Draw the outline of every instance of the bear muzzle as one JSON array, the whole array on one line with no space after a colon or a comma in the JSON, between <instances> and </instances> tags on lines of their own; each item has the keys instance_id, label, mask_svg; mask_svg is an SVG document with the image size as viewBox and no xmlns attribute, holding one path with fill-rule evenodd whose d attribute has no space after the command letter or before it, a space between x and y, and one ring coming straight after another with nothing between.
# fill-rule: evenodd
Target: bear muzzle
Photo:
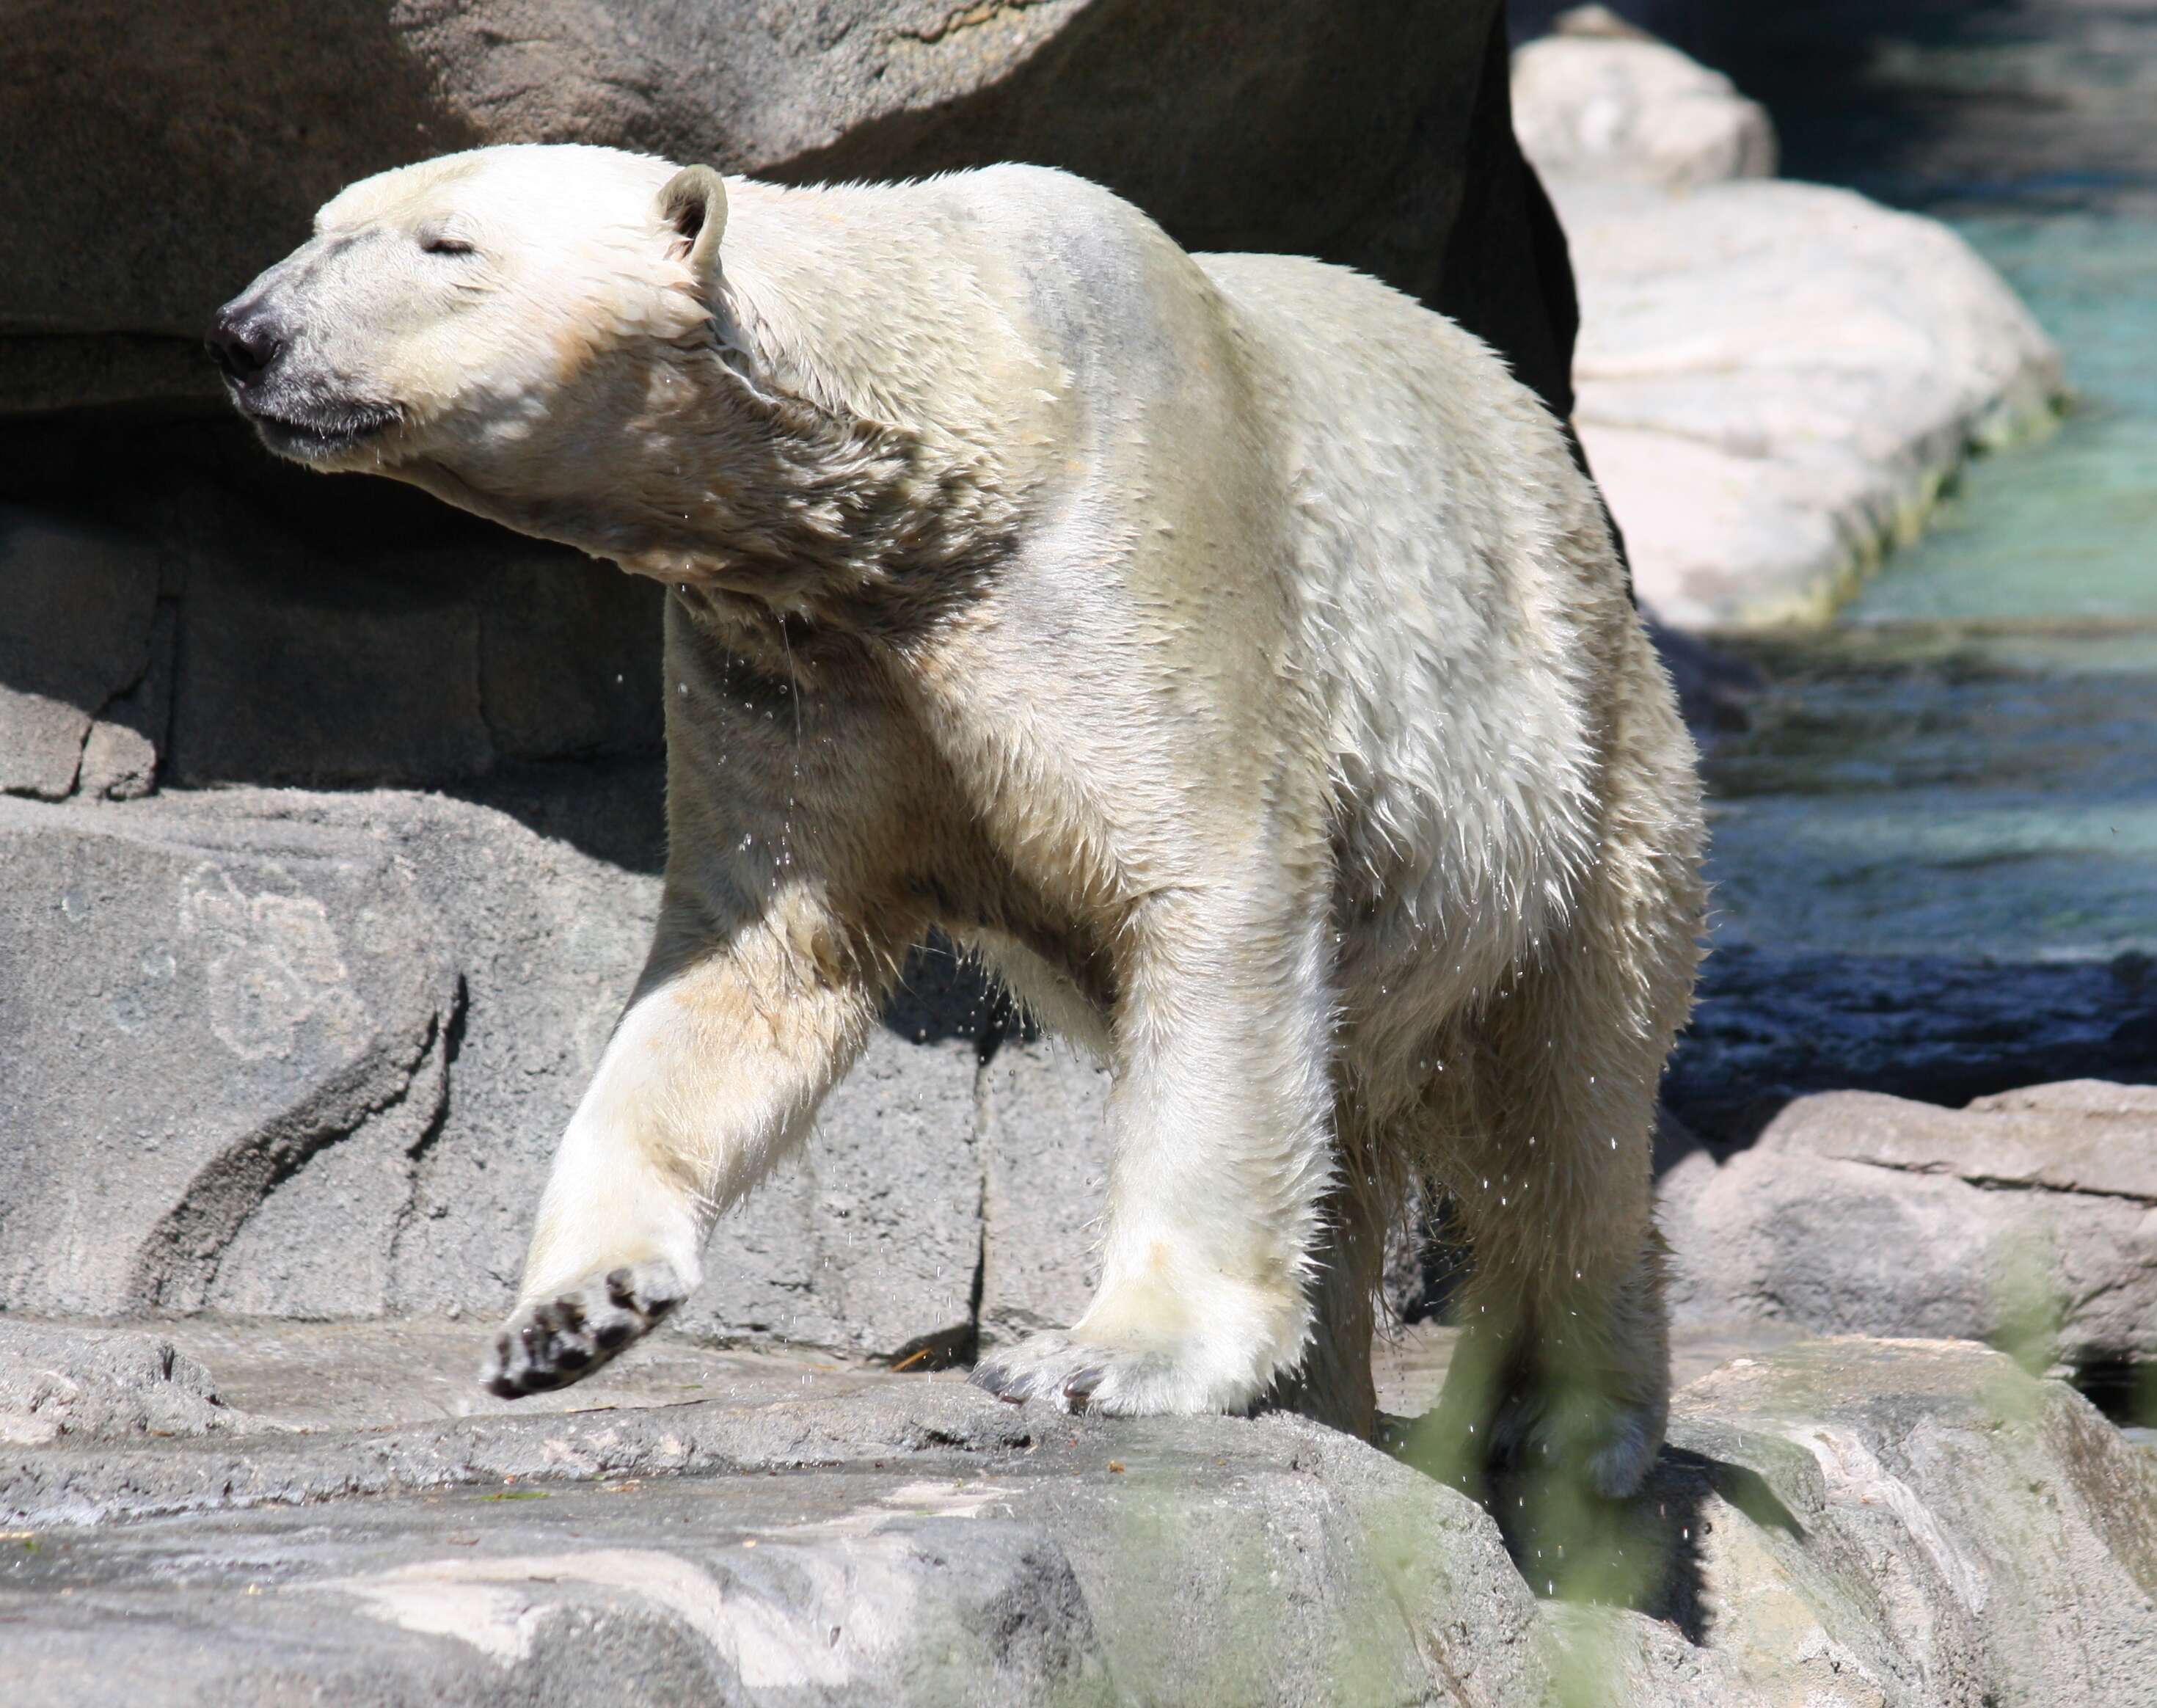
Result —
<instances>
[{"instance_id":1,"label":"bear muzzle","mask_svg":"<svg viewBox=\"0 0 2157 1708\"><path fill-rule=\"evenodd\" d=\"M230 386L242 391L261 378L281 355L286 342L283 331L265 312L245 309L239 299L220 308L204 341L209 352Z\"/></svg>"},{"instance_id":2,"label":"bear muzzle","mask_svg":"<svg viewBox=\"0 0 2157 1708\"><path fill-rule=\"evenodd\" d=\"M391 405L343 395L343 388L322 374L302 371L309 366L291 354L296 341L283 321L259 301L259 291L253 291L220 309L205 338L206 347L222 373L233 401L273 453L319 466L337 459L397 421L399 412Z\"/></svg>"}]
</instances>

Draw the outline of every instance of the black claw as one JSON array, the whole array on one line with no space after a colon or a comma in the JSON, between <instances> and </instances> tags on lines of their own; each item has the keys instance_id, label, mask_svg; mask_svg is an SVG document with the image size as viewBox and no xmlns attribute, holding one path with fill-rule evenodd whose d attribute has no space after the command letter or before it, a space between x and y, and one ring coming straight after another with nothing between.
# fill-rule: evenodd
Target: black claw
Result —
<instances>
[{"instance_id":1,"label":"black claw","mask_svg":"<svg viewBox=\"0 0 2157 1708\"><path fill-rule=\"evenodd\" d=\"M555 1356L555 1364L566 1370L580 1370L590 1363L594 1356L591 1350L574 1341L565 1343L558 1348Z\"/></svg>"},{"instance_id":2,"label":"black claw","mask_svg":"<svg viewBox=\"0 0 2157 1708\"><path fill-rule=\"evenodd\" d=\"M634 1331L634 1324L620 1317L600 1324L593 1331L593 1338L600 1350L610 1351L617 1350L631 1340Z\"/></svg>"},{"instance_id":3,"label":"black claw","mask_svg":"<svg viewBox=\"0 0 2157 1708\"><path fill-rule=\"evenodd\" d=\"M628 1267L622 1267L610 1272L605 1279L612 1304L624 1309L634 1309L636 1304L633 1273Z\"/></svg>"},{"instance_id":4,"label":"black claw","mask_svg":"<svg viewBox=\"0 0 2157 1708\"><path fill-rule=\"evenodd\" d=\"M1078 1371L1068 1379L1063 1386L1063 1393L1071 1412L1075 1414L1085 1412L1092 1397L1104 1377L1105 1370L1097 1366Z\"/></svg>"}]
</instances>

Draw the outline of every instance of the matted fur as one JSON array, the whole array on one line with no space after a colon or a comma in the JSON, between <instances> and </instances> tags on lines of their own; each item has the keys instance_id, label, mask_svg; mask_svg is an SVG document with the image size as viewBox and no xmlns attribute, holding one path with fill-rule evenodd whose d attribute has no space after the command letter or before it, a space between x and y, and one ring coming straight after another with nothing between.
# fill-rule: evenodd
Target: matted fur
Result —
<instances>
[{"instance_id":1,"label":"matted fur","mask_svg":"<svg viewBox=\"0 0 2157 1708\"><path fill-rule=\"evenodd\" d=\"M1647 1161L1657 1075L1691 996L1702 904L1694 759L1593 492L1545 411L1469 334L1370 280L1304 260L1186 255L1133 208L1065 174L1010 167L905 185L783 189L603 150L506 148L448 158L356 185L324 208L316 237L228 311L276 320L282 353L239 394L274 446L327 468L374 471L667 582L670 851L659 935L636 994L564 1140L493 1378L506 1392L574 1379L694 1286L711 1222L795 1143L862 1040L908 948L935 924L981 949L1035 1009L1112 1062L1113 1164L1100 1291L1078 1324L993 1356L976 1376L1006 1394L1133 1412L1246 1408L1271 1392L1354 1428L1370 1425L1369 1328L1384 1224L1416 1177L1456 1203L1475 1256L1467 1305L1515 1392L1509 1428L1578 1454L1605 1489L1632 1487L1660 1438L1667 1383ZM1538 1394L1562 1378L1595 1400L1561 1428Z\"/></svg>"}]
</instances>

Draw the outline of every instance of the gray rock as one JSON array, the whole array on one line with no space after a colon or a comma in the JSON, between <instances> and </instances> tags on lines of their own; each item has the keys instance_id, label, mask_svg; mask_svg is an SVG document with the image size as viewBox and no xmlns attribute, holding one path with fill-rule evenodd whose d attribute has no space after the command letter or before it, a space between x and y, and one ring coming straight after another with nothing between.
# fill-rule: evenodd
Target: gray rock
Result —
<instances>
[{"instance_id":1,"label":"gray rock","mask_svg":"<svg viewBox=\"0 0 2157 1708\"><path fill-rule=\"evenodd\" d=\"M198 1435L239 1427L245 1422L224 1405L206 1369L158 1335L44 1326L0 1320L0 1442L18 1446L43 1444L63 1438Z\"/></svg>"},{"instance_id":2,"label":"gray rock","mask_svg":"<svg viewBox=\"0 0 2157 1708\"><path fill-rule=\"evenodd\" d=\"M0 801L0 840L11 882L0 905L0 1029L11 1041L11 1066L0 1093L0 1304L9 1309L103 1314L153 1306L188 1309L243 1283L227 1249L264 1201L342 1143L417 1145L426 1132L455 970L434 944L438 928L410 885L370 839L308 824L162 810L159 803L71 808ZM330 1237L313 1260L335 1266L347 1256Z\"/></svg>"},{"instance_id":3,"label":"gray rock","mask_svg":"<svg viewBox=\"0 0 2157 1708\"><path fill-rule=\"evenodd\" d=\"M1801 1701L1828 1708L2145 1703L2157 1628L2157 1467L2073 1393L1967 1344L1832 1340L1737 1360L1677 1397L1670 1449L1642 1497L1558 1535L1506 1509L1514 1558L1484 1510L1379 1451L1297 1418L1109 1421L1005 1406L948 1376L891 1376L647 1343L595 1379L583 1407L392 1422L458 1330L284 1329L238 1388L251 1408L226 1434L149 1443L64 1436L19 1448L0 1473L9 1553L0 1570L0 1667L35 1700L275 1700L312 1693L356 1703L456 1700L1012 1702L1613 1704L1614 1708L1738 1708ZM317 1373L353 1354L366 1376L327 1417L318 1410ZM241 1360L252 1330L178 1325L198 1349ZM711 1385L683 1399L691 1369Z\"/></svg>"},{"instance_id":4,"label":"gray rock","mask_svg":"<svg viewBox=\"0 0 2157 1708\"><path fill-rule=\"evenodd\" d=\"M1544 1663L1535 1606L1484 1513L1373 1449L1293 1417L1105 1424L1009 1407L949 1378L889 1377L847 1397L701 1403L413 1428L131 1449L49 1448L8 1473L0 1505L39 1530L39 1547L0 1579L0 1659L34 1691L94 1703L220 1676L222 1691L318 1689L353 1702L437 1700L486 1690L580 1702L648 1689L655 1700L895 1701L1444 1702L1492 1707L1542 1698ZM201 1515L89 1531L51 1529L49 1515L159 1511Z\"/></svg>"},{"instance_id":5,"label":"gray rock","mask_svg":"<svg viewBox=\"0 0 2157 1708\"><path fill-rule=\"evenodd\" d=\"M2150 1701L2157 1631L2157 1474L2110 1423L2062 1383L2033 1381L2005 1356L1962 1343L1834 1340L1807 1343L1759 1360L1741 1360L1685 1390L1676 1402L1664 1485L1645 1496L1682 1519L1680 1559L1687 1618L1765 1700L1828 1705L2144 1705Z\"/></svg>"},{"instance_id":6,"label":"gray rock","mask_svg":"<svg viewBox=\"0 0 2157 1708\"><path fill-rule=\"evenodd\" d=\"M0 1309L106 1314L146 1308L319 1319L507 1310L553 1150L642 963L656 903L656 882L528 828L507 812L430 795L237 790L99 807L0 803L0 835L15 882L0 914L0 1011L23 1057L0 1088ZM715 1341L783 1340L857 1353L950 1355L972 1340L984 1191L971 1039L915 1044L883 1031L831 1099L800 1157L714 1230L708 1284L677 1320L676 1332ZM593 817L652 812L658 778L601 781L588 805Z\"/></svg>"},{"instance_id":7,"label":"gray rock","mask_svg":"<svg viewBox=\"0 0 2157 1708\"><path fill-rule=\"evenodd\" d=\"M774 1339L855 1353L950 1356L972 1339L973 1296L981 1253L982 1175L974 1112L976 1048L964 1040L918 1046L879 1031L850 1074L830 1096L800 1155L718 1224L706 1251L707 1284L677 1314L675 1332L722 1342Z\"/></svg>"},{"instance_id":8,"label":"gray rock","mask_svg":"<svg viewBox=\"0 0 2157 1708\"><path fill-rule=\"evenodd\" d=\"M1107 1073L1069 1047L1045 1041L1005 1042L984 1073L981 1095L984 1193L980 1336L984 1347L1006 1344L1043 1327L1068 1325L1085 1309L1099 1274L1094 1250L1099 1224L1106 1210L1109 1149L1106 1123Z\"/></svg>"},{"instance_id":9,"label":"gray rock","mask_svg":"<svg viewBox=\"0 0 2157 1708\"><path fill-rule=\"evenodd\" d=\"M1549 324L1565 293L1560 264L1506 125L1501 12L1496 0L1430 8L1369 0L1315 9L1296 0L1193 0L1166 8L1120 0L1053 0L970 8L938 0L843 0L808 9L742 0L694 7L651 0L595 8L570 0L497 0L456 8L380 0L292 18L271 0L246 0L207 14L142 14L116 0L25 0L0 60L0 152L20 167L0 189L0 225L16 236L0 309L1 410L219 394L197 342L213 309L301 237L316 206L353 178L425 156L490 141L591 141L786 178L908 176L1011 157L1070 167L1130 195L1192 246L1305 251L1360 265L1420 294L1436 294L1517 358L1563 414L1565 327Z\"/></svg>"},{"instance_id":10,"label":"gray rock","mask_svg":"<svg viewBox=\"0 0 2157 1708\"><path fill-rule=\"evenodd\" d=\"M1707 1320L1763 1315L1821 1331L1989 1338L2039 1362L2054 1356L2077 1366L2157 1356L2157 1089L2073 1081L1978 1099L1959 1112L1863 1091L1823 1094L1792 1103L1750 1148L1720 1163L1705 1150L1687 1155L1662 1181L1662 1217L1675 1257L1674 1307L1681 1316Z\"/></svg>"}]
</instances>

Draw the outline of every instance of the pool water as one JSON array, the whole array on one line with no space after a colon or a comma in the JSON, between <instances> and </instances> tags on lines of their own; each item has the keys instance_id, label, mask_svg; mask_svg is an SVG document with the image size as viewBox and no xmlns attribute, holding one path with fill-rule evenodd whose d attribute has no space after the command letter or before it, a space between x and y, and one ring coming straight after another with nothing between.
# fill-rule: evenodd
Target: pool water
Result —
<instances>
[{"instance_id":1,"label":"pool water","mask_svg":"<svg viewBox=\"0 0 2157 1708\"><path fill-rule=\"evenodd\" d=\"M2100 210L2039 208L1971 214L1952 222L2015 286L2064 350L2077 401L2054 435L1972 464L1923 540L1897 555L1825 631L1748 645L1769 682L1746 730L1717 736L1706 755L1712 800L1718 943L1770 950L2082 962L2157 953L2157 219Z\"/></svg>"}]
</instances>

